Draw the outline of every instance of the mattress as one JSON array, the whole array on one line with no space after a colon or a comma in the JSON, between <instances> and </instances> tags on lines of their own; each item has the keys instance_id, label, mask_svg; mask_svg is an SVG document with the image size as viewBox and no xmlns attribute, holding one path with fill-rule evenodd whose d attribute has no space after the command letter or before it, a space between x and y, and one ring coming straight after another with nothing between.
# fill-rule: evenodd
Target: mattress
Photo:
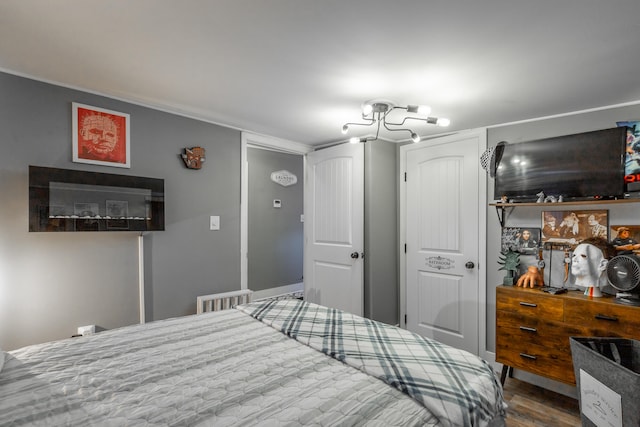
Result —
<instances>
[{"instance_id":1,"label":"mattress","mask_svg":"<svg viewBox=\"0 0 640 427\"><path fill-rule=\"evenodd\" d=\"M301 307L316 309L312 304L297 302L288 308L277 305L265 312L263 303L254 303L235 309L152 322L99 333L94 335L30 346L5 354L5 363L0 375L0 425L136 426L141 425L227 426L246 425L274 426L339 425L349 426L362 425L381 426L456 425L411 396L397 384L391 385L380 378L302 342L290 333L281 332L278 321L258 319L260 312L284 315ZM503 407L499 386L488 400L495 410L473 425L503 425Z\"/></svg>"}]
</instances>

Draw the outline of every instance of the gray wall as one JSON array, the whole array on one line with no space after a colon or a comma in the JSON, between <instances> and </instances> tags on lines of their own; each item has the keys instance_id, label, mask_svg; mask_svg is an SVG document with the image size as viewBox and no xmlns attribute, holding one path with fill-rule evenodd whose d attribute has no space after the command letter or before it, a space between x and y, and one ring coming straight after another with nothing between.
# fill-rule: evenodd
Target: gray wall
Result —
<instances>
[{"instance_id":1,"label":"gray wall","mask_svg":"<svg viewBox=\"0 0 640 427\"><path fill-rule=\"evenodd\" d=\"M166 202L166 231L144 234L147 321L194 313L196 295L240 289L240 132L235 130L83 92L0 73L0 141L3 151L0 161L0 192L3 200L0 204L0 348L11 350L29 344L68 337L75 333L78 326L93 324L109 329L138 322L137 253L137 234L129 232L101 233L28 233L28 166L33 165L161 178L165 180ZM75 163L71 162L71 105L73 101L131 114L131 169L124 169ZM183 148L200 145L207 150L207 160L202 170L187 170L179 158ZM221 216L221 230L212 232L208 229L210 215Z\"/></svg>"},{"instance_id":2,"label":"gray wall","mask_svg":"<svg viewBox=\"0 0 640 427\"><path fill-rule=\"evenodd\" d=\"M488 146L495 146L500 140L512 143L536 139L616 127L616 121L640 120L640 104L591 112L506 126L491 128L488 132ZM502 283L505 272L499 271L498 256L500 252L500 239L501 231L494 207L488 206L487 219L487 349L495 352L495 286ZM609 209L609 221L610 225L631 224L639 224L638 209L639 205L635 204L609 205L603 204L579 206L580 210L599 209ZM541 227L541 217L542 207L516 207L508 217L506 226ZM546 269L553 268L552 280L557 277L561 283L563 274L562 255L561 251L554 251L551 267L548 261ZM494 181L488 176L488 204L494 200L493 189ZM560 204L555 210L575 209L575 206L563 208ZM522 264L526 265L529 259L522 259ZM561 285L556 280L555 286Z\"/></svg>"},{"instance_id":3,"label":"gray wall","mask_svg":"<svg viewBox=\"0 0 640 427\"><path fill-rule=\"evenodd\" d=\"M299 283L303 281L303 224L300 219L303 212L303 192L304 188L303 175L303 156L255 148L247 148L248 170L248 288L257 291ZM296 184L285 187L270 180L271 172L286 170L297 176L298 180ZM281 201L281 208L274 208L273 202L275 198Z\"/></svg>"},{"instance_id":4,"label":"gray wall","mask_svg":"<svg viewBox=\"0 0 640 427\"><path fill-rule=\"evenodd\" d=\"M397 210L398 206L397 155L397 144L380 141L372 141L365 144L365 235L364 300L364 313L366 317L393 325L398 323L399 300L398 259L398 247Z\"/></svg>"}]
</instances>

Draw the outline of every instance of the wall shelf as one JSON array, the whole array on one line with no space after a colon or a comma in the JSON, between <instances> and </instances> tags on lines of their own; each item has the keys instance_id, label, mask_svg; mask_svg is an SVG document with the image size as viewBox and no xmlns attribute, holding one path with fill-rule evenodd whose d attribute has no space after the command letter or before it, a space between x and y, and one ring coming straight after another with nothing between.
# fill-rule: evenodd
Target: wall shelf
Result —
<instances>
[{"instance_id":1,"label":"wall shelf","mask_svg":"<svg viewBox=\"0 0 640 427\"><path fill-rule=\"evenodd\" d=\"M591 200L569 201L552 203L546 202L548 203L525 202L521 203L505 203L497 202L489 203L489 206L494 206L496 210L501 227L504 227L504 225L508 216L515 207L539 207L544 208L551 207L556 208L560 206L576 206L583 205L606 204L617 204L640 203L640 198L630 198L628 199L618 199L604 200L598 199Z\"/></svg>"}]
</instances>

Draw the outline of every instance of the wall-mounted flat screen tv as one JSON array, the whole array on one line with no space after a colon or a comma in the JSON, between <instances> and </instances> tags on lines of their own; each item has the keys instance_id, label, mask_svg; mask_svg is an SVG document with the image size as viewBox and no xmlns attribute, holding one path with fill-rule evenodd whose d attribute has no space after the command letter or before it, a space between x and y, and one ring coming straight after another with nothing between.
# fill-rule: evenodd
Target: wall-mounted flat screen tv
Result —
<instances>
[{"instance_id":1,"label":"wall-mounted flat screen tv","mask_svg":"<svg viewBox=\"0 0 640 427\"><path fill-rule=\"evenodd\" d=\"M543 192L548 196L561 196L566 200L581 200L623 198L625 189L625 151L627 130L625 126L602 130L516 143L499 144L496 149L494 198L498 199L504 196L509 200L520 202L536 201L538 193Z\"/></svg>"}]
</instances>

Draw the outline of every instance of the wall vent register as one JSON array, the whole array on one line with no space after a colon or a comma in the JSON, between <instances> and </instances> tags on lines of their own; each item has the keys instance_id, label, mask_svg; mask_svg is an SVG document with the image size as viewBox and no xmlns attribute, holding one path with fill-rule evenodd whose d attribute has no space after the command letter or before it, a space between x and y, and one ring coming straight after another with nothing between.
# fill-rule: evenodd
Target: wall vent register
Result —
<instances>
[{"instance_id":1,"label":"wall vent register","mask_svg":"<svg viewBox=\"0 0 640 427\"><path fill-rule=\"evenodd\" d=\"M29 166L29 232L96 231L147 231L164 230L164 180L160 179L74 170Z\"/></svg>"}]
</instances>

